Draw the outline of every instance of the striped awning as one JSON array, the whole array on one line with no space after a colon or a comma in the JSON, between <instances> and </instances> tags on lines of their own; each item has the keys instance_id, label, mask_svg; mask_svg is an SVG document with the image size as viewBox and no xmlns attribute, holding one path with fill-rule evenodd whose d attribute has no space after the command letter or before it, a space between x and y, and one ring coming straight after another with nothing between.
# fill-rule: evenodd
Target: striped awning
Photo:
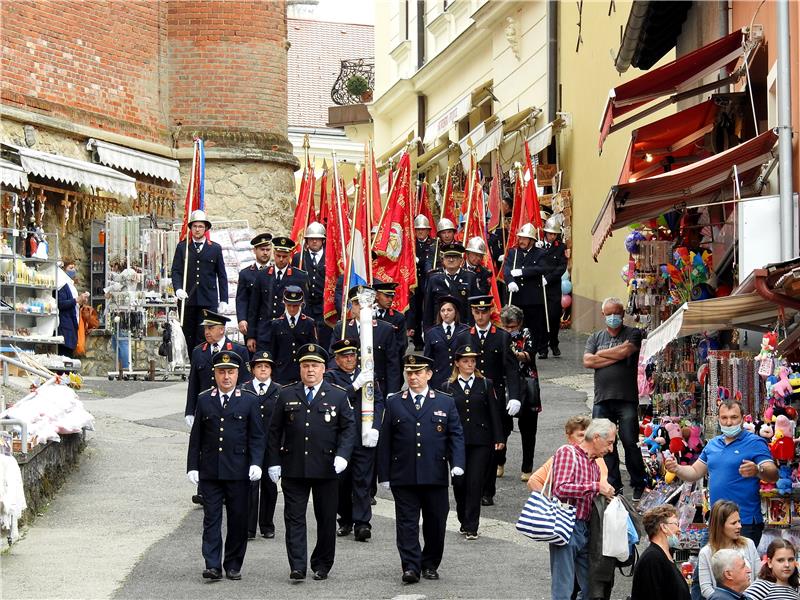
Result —
<instances>
[{"instance_id":1,"label":"striped awning","mask_svg":"<svg viewBox=\"0 0 800 600\"><path fill-rule=\"evenodd\" d=\"M22 167L12 162L0 158L0 185L21 190L27 190L29 185L26 172Z\"/></svg>"},{"instance_id":2,"label":"striped awning","mask_svg":"<svg viewBox=\"0 0 800 600\"><path fill-rule=\"evenodd\" d=\"M146 175L180 184L179 161L169 159L91 138L87 143L87 148L92 154L93 162L100 163L123 170Z\"/></svg>"}]
</instances>

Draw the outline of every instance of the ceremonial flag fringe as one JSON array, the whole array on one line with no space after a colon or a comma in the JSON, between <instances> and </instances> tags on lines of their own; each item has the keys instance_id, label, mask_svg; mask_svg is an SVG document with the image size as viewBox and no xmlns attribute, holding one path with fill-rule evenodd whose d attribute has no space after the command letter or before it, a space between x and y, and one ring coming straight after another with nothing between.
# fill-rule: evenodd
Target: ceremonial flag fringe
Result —
<instances>
[{"instance_id":1,"label":"ceremonial flag fringe","mask_svg":"<svg viewBox=\"0 0 800 600\"><path fill-rule=\"evenodd\" d=\"M180 236L180 241L186 238L188 230L188 220L192 212L196 210L205 210L204 205L204 173L205 169L204 144L202 139L195 138L194 142L193 157L189 183L186 196L183 221ZM209 233L207 230L206 234L207 240L209 237Z\"/></svg>"}]
</instances>

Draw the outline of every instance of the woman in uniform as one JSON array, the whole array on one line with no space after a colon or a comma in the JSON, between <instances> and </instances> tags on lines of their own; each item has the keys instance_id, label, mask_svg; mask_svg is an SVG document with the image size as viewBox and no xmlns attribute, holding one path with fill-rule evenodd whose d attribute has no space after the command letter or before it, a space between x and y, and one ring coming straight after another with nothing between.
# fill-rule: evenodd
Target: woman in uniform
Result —
<instances>
[{"instance_id":1,"label":"woman in uniform","mask_svg":"<svg viewBox=\"0 0 800 600\"><path fill-rule=\"evenodd\" d=\"M452 372L456 339L459 334L469 328L460 322L459 300L451 296L443 296L440 301L436 325L427 330L424 335L425 341L423 354L434 361L432 369L433 375L429 382L430 388L441 389Z\"/></svg>"},{"instance_id":2,"label":"woman in uniform","mask_svg":"<svg viewBox=\"0 0 800 600\"><path fill-rule=\"evenodd\" d=\"M469 540L477 540L480 514L482 489L486 471L494 451L504 448L500 408L496 399L492 382L483 376L476 366L476 358L480 354L479 349L467 344L456 349L453 373L441 390L454 398L464 433L466 452L466 468L463 476L453 478L454 495L456 500L458 517L461 524L460 532Z\"/></svg>"}]
</instances>

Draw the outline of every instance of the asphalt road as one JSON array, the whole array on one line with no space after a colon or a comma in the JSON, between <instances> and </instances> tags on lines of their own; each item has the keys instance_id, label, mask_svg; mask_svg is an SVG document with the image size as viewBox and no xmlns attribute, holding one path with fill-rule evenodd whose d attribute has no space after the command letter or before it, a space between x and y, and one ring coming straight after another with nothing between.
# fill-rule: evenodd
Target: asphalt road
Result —
<instances>
[{"instance_id":1,"label":"asphalt road","mask_svg":"<svg viewBox=\"0 0 800 600\"><path fill-rule=\"evenodd\" d=\"M307 598L550 598L549 556L546 545L532 542L515 532L514 522L527 496L526 486L519 478L521 448L516 430L510 439L506 476L499 480L495 507L483 507L480 540L466 542L459 534L453 509L450 519L440 580L409 586L400 583L401 567L394 540L394 508L390 492L380 490L373 523L373 538L367 543L356 543L352 537L338 539L336 561L327 581L289 584L280 495L276 514L277 537L271 541L259 537L249 544L241 581L205 582L200 576L203 566L200 548L203 511L189 503L193 488L185 479L185 452L188 436L181 416L186 383L107 382L90 380L81 396L98 421L80 465L47 510L2 559L2 598ZM585 338L568 332L562 337L563 358L542 361L539 368L542 379L543 411L539 420L535 464L540 465L563 441L563 422L572 414L587 413L586 390L592 378L579 364ZM630 588L630 580L619 577L612 598L626 598ZM315 540L313 517L309 512L309 547Z\"/></svg>"}]
</instances>

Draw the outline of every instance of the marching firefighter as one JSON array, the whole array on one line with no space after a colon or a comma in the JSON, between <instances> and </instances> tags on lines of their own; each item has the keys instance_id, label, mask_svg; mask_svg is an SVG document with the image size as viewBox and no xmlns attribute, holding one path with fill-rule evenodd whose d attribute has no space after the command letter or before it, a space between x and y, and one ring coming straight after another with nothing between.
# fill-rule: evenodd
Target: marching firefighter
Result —
<instances>
[{"instance_id":1,"label":"marching firefighter","mask_svg":"<svg viewBox=\"0 0 800 600\"><path fill-rule=\"evenodd\" d=\"M372 286L376 293L376 298L377 308L375 312L376 318L386 322L392 326L396 335L397 348L404 356L408 346L408 339L406 326L407 318L403 313L393 308L393 304L398 284L394 282L385 282L375 281Z\"/></svg>"},{"instance_id":2,"label":"marching firefighter","mask_svg":"<svg viewBox=\"0 0 800 600\"><path fill-rule=\"evenodd\" d=\"M543 292L547 310L541 310L536 313L537 318L535 330L531 332L534 338L534 343L540 359L546 359L548 355L548 347L555 358L560 356L559 342L560 320L562 312L561 302L561 278L567 267L567 259L565 253L565 245L560 241L561 227L555 217L550 217L544 224L544 240L538 244L534 251L536 264L541 270L542 276L546 282Z\"/></svg>"},{"instance_id":3,"label":"marching firefighter","mask_svg":"<svg viewBox=\"0 0 800 600\"><path fill-rule=\"evenodd\" d=\"M433 244L428 256L425 267L427 273L441 270L443 266L442 246L453 244L455 242L456 228L455 224L449 219L445 218L441 218L437 223L437 239Z\"/></svg>"},{"instance_id":4,"label":"marching firefighter","mask_svg":"<svg viewBox=\"0 0 800 600\"><path fill-rule=\"evenodd\" d=\"M469 240L465 249L465 258L466 256L465 268L469 271L475 273L475 284L478 295L488 295L492 293L492 271L483 265L483 261L487 251L486 245L484 241L481 237L476 236Z\"/></svg>"},{"instance_id":5,"label":"marching firefighter","mask_svg":"<svg viewBox=\"0 0 800 600\"><path fill-rule=\"evenodd\" d=\"M422 336L422 320L424 299L427 287L427 265L431 258L435 243L430 237L431 228L428 218L421 214L416 216L414 222L417 281L417 288L414 290L406 316L408 331L408 336L413 342L416 349L420 349L423 343Z\"/></svg>"},{"instance_id":6,"label":"marching firefighter","mask_svg":"<svg viewBox=\"0 0 800 600\"><path fill-rule=\"evenodd\" d=\"M271 321L269 325L264 331L264 339L259 341L259 346L269 350L274 360L273 380L280 385L286 385L299 381L299 366L296 360L296 352L305 344L317 342L317 335L315 325L312 318L301 312L304 300L304 294L302 288L292 285L284 288L283 295L284 313Z\"/></svg>"},{"instance_id":7,"label":"marching firefighter","mask_svg":"<svg viewBox=\"0 0 800 600\"><path fill-rule=\"evenodd\" d=\"M264 233L256 236L250 241L255 258L255 263L239 271L236 295L236 312L239 331L246 337L247 331L247 322L250 299L257 277L258 273L269 265L272 252L272 234Z\"/></svg>"},{"instance_id":8,"label":"marching firefighter","mask_svg":"<svg viewBox=\"0 0 800 600\"><path fill-rule=\"evenodd\" d=\"M426 331L425 338L424 355L432 359L431 367L433 374L429 384L433 389L440 389L451 375L453 363L455 356L456 342L460 334L468 330L468 326L460 322L459 302L456 298L449 296L441 296L439 300L439 306L437 318L437 324Z\"/></svg>"},{"instance_id":9,"label":"marching firefighter","mask_svg":"<svg viewBox=\"0 0 800 600\"><path fill-rule=\"evenodd\" d=\"M458 243L444 244L439 247L445 271L430 274L426 296L423 324L426 330L434 324L435 318L435 308L443 296L452 296L459 300L460 321L468 325L472 320L468 305L468 298L478 294L474 273L463 268L463 261L464 247Z\"/></svg>"},{"instance_id":10,"label":"marching firefighter","mask_svg":"<svg viewBox=\"0 0 800 600\"><path fill-rule=\"evenodd\" d=\"M327 348L330 342L331 329L325 322L323 314L323 297L326 269L326 253L324 243L326 236L325 227L320 223L316 222L308 225L304 236L305 246L301 254L296 254L292 259L292 265L305 271L308 276L308 292L306 296L303 312L314 320L320 345ZM300 264L302 255L302 267Z\"/></svg>"}]
</instances>

